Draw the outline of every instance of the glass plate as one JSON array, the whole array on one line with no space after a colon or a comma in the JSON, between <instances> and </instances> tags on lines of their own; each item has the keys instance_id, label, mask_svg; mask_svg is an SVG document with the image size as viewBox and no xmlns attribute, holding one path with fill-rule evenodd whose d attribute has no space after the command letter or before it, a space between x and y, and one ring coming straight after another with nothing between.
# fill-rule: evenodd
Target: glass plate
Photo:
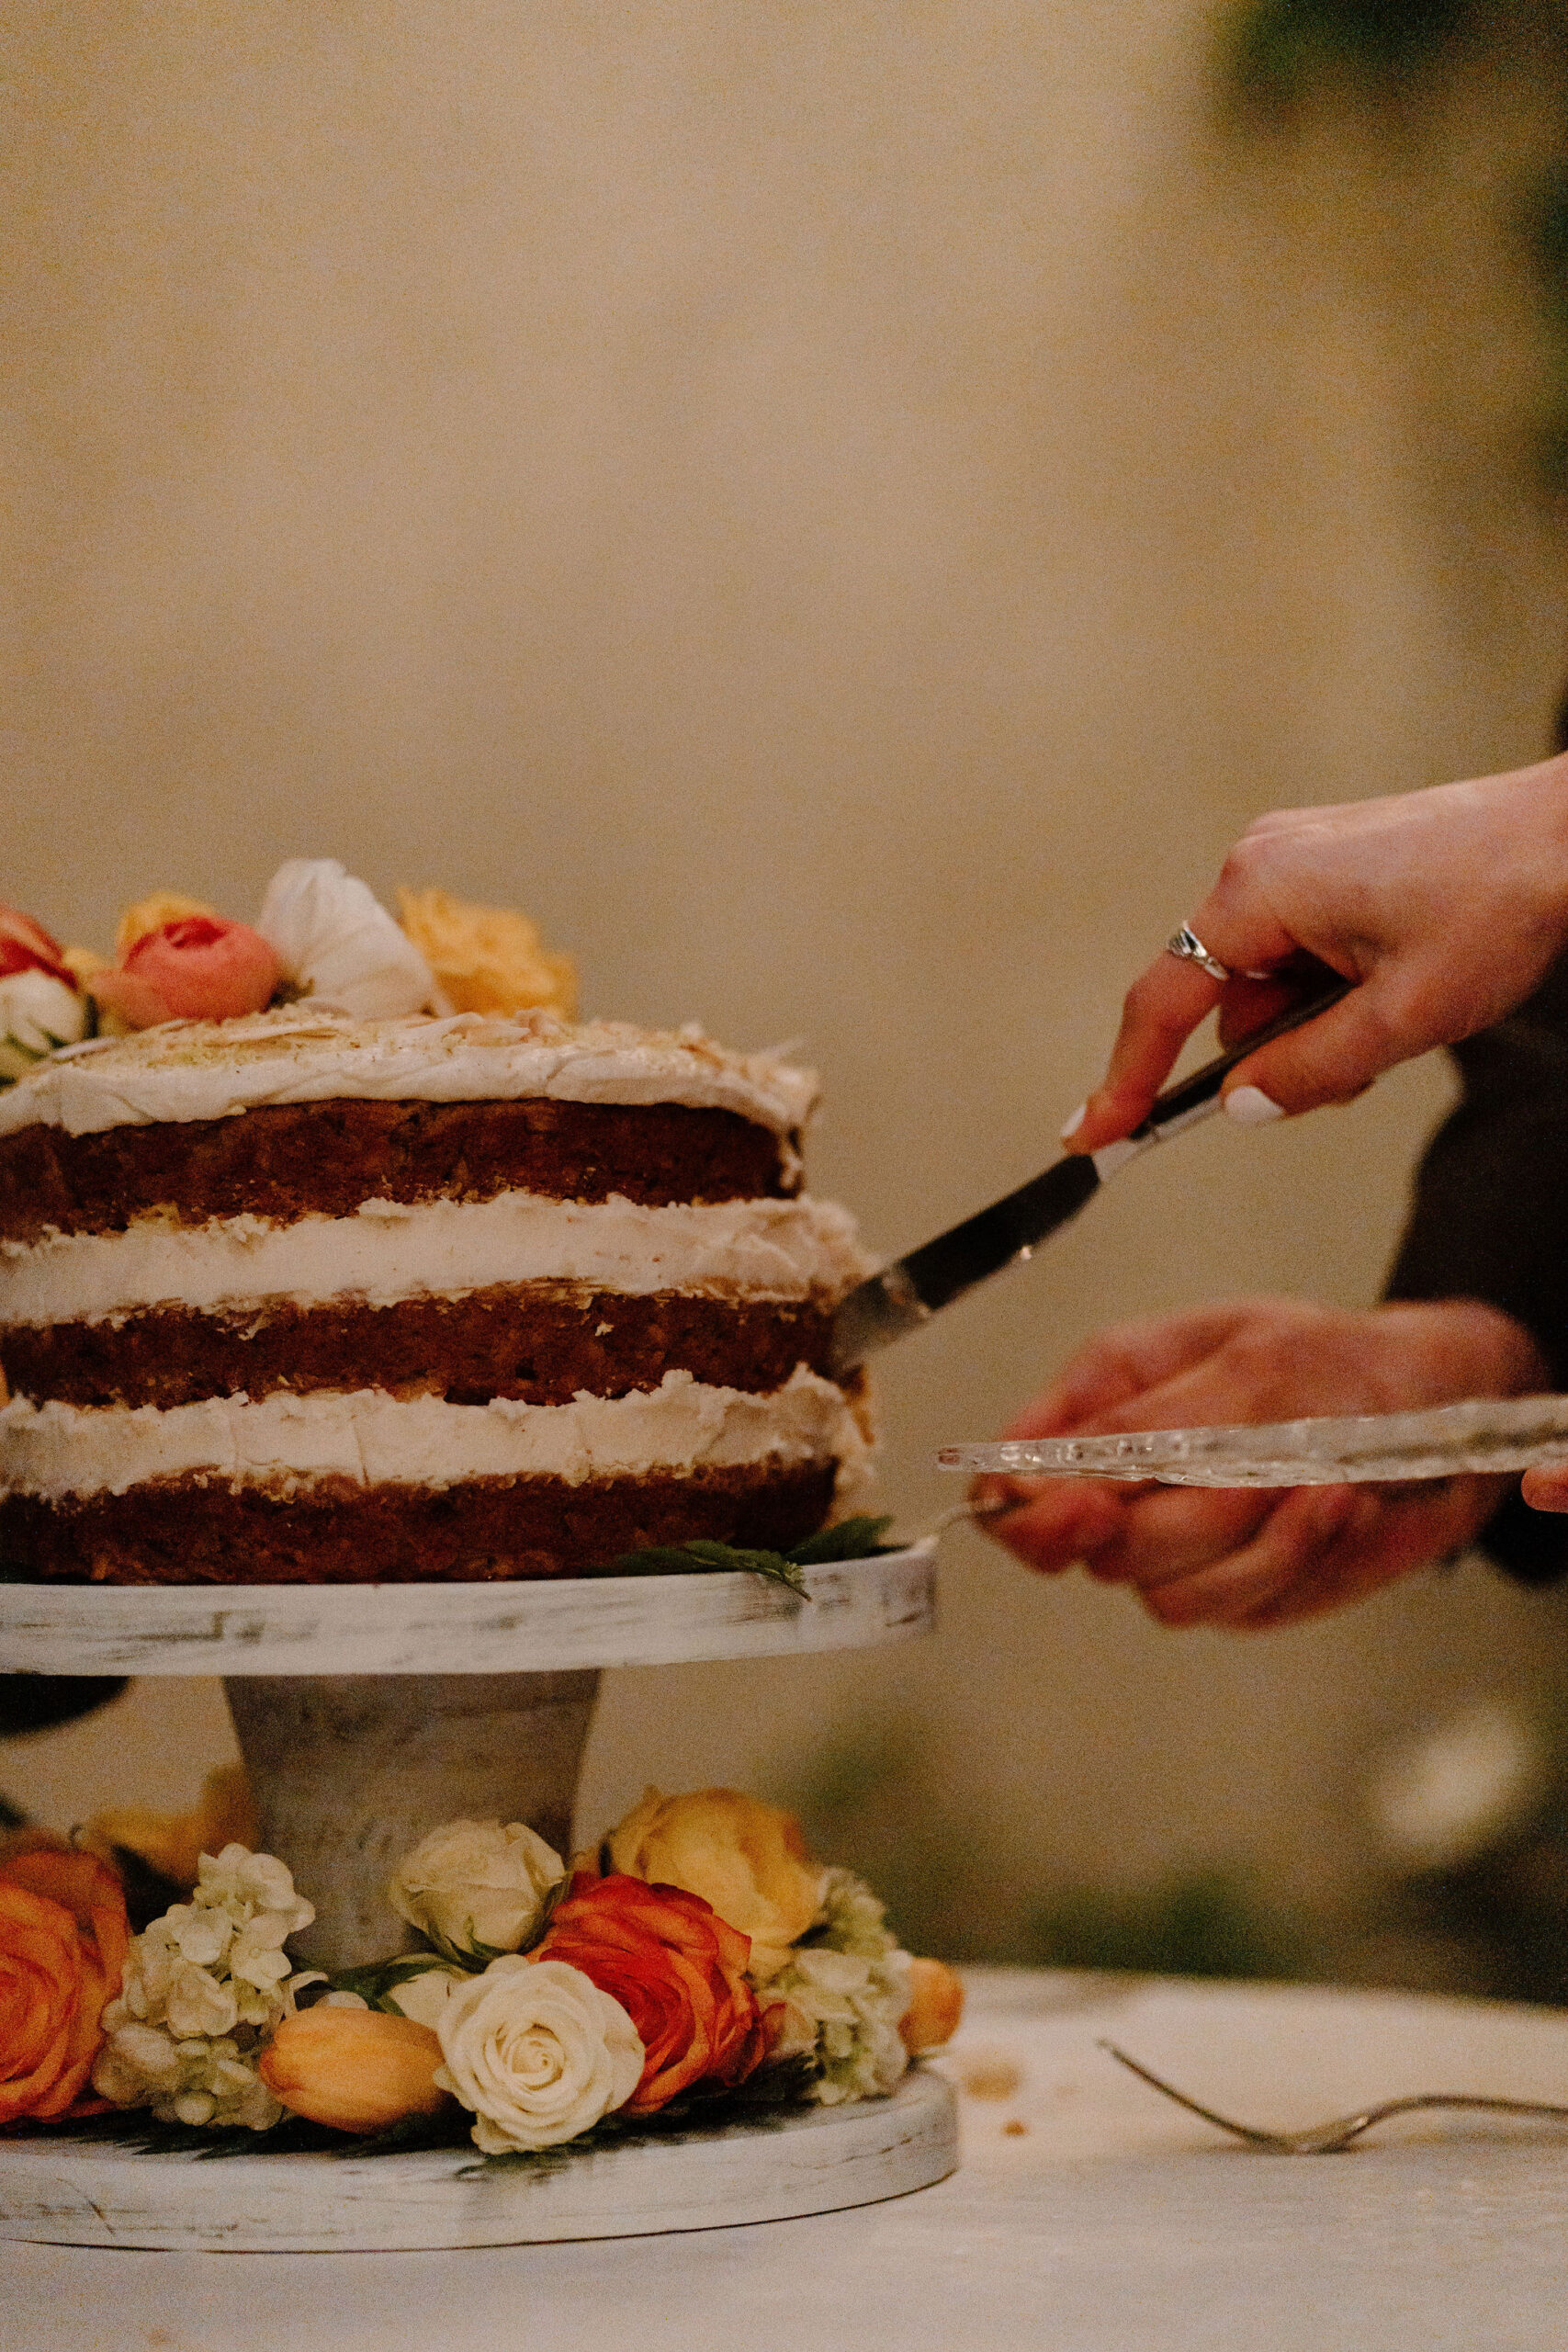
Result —
<instances>
[{"instance_id":1,"label":"glass plate","mask_svg":"<svg viewBox=\"0 0 1568 2352\"><path fill-rule=\"evenodd\" d=\"M960 1445L944 1448L937 1456L940 1466L957 1472L1149 1480L1179 1486L1238 1487L1419 1480L1471 1472L1517 1472L1536 1465L1568 1463L1568 1396L1549 1396L1508 1400L1477 1399L1421 1411L1337 1419L1304 1419L1268 1425L1221 1426Z\"/></svg>"}]
</instances>

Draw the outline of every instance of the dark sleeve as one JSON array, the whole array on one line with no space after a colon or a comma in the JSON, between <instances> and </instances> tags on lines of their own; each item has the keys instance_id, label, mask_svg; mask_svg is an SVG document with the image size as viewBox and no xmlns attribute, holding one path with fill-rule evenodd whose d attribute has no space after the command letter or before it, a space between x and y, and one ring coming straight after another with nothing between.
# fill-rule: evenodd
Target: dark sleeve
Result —
<instances>
[{"instance_id":1,"label":"dark sleeve","mask_svg":"<svg viewBox=\"0 0 1568 2352\"><path fill-rule=\"evenodd\" d=\"M1568 982L1567 957L1551 970L1540 989L1506 1021L1454 1049L1464 1087L1460 1103L1436 1134L1418 1169L1413 1208L1387 1287L1395 1299L1479 1298L1506 1310L1530 1331L1549 1364L1553 1389L1568 1390ZM1498 1563L1526 1583L1546 1583L1568 1574L1568 1516L1531 1512L1515 1488L1477 1540Z\"/></svg>"}]
</instances>

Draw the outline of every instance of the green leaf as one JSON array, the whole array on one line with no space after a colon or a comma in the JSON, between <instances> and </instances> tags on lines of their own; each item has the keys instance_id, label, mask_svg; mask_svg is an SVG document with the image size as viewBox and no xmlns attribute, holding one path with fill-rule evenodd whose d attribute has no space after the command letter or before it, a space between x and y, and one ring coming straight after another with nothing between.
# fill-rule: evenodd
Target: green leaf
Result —
<instances>
[{"instance_id":1,"label":"green leaf","mask_svg":"<svg viewBox=\"0 0 1568 2352\"><path fill-rule=\"evenodd\" d=\"M444 1956L433 1951L404 1955L331 1973L329 1989L355 1993L365 1999L372 2007L389 2011L394 2008L389 1997L396 1987L439 1966Z\"/></svg>"},{"instance_id":2,"label":"green leaf","mask_svg":"<svg viewBox=\"0 0 1568 2352\"><path fill-rule=\"evenodd\" d=\"M803 1567L881 1555L899 1547L883 1541L892 1517L861 1515L818 1532L785 1554L765 1548L736 1546L715 1540L696 1538L682 1545L650 1547L625 1555L594 1573L605 1575L667 1575L699 1572L750 1572L770 1578L803 1597L808 1597L800 1571Z\"/></svg>"},{"instance_id":3,"label":"green leaf","mask_svg":"<svg viewBox=\"0 0 1568 2352\"><path fill-rule=\"evenodd\" d=\"M694 1539L689 1545L650 1548L622 1555L598 1573L605 1575L664 1575L746 1571L761 1575L803 1596L804 1589L797 1567L782 1554L772 1551L735 1547L707 1539Z\"/></svg>"},{"instance_id":4,"label":"green leaf","mask_svg":"<svg viewBox=\"0 0 1568 2352\"><path fill-rule=\"evenodd\" d=\"M820 1565L881 1555L899 1548L882 1540L892 1522L892 1515L852 1517L822 1531L793 1548L787 1557L797 1566Z\"/></svg>"}]
</instances>

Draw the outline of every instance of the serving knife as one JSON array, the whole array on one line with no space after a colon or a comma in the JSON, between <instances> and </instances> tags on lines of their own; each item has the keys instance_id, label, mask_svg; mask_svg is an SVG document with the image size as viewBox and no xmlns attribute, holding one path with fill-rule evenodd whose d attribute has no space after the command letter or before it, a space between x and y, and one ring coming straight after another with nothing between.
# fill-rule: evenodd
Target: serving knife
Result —
<instances>
[{"instance_id":1,"label":"serving knife","mask_svg":"<svg viewBox=\"0 0 1568 2352\"><path fill-rule=\"evenodd\" d=\"M1303 999L1157 1097L1148 1115L1126 1136L1090 1153L1065 1157L1035 1178L872 1276L847 1294L835 1312L830 1337L830 1368L843 1374L876 1351L925 1324L939 1310L1010 1264L1028 1260L1040 1244L1074 1217L1109 1178L1133 1158L1210 1116L1218 1109L1223 1081L1231 1070L1263 1046L1315 1018L1347 995L1354 982L1337 978L1333 984Z\"/></svg>"}]
</instances>

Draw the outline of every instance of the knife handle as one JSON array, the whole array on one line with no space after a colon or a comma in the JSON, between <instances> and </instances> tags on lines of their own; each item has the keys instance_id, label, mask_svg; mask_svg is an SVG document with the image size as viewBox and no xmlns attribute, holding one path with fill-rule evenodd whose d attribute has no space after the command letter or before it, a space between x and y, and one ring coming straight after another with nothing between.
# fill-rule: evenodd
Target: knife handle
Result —
<instances>
[{"instance_id":1,"label":"knife handle","mask_svg":"<svg viewBox=\"0 0 1568 2352\"><path fill-rule=\"evenodd\" d=\"M1311 992L1158 1096L1146 1117L1124 1137L1090 1155L1102 1181L1134 1155L1212 1114L1217 1109L1224 1080L1233 1069L1264 1046L1305 1024L1341 1001L1358 983L1337 976L1329 985Z\"/></svg>"}]
</instances>

